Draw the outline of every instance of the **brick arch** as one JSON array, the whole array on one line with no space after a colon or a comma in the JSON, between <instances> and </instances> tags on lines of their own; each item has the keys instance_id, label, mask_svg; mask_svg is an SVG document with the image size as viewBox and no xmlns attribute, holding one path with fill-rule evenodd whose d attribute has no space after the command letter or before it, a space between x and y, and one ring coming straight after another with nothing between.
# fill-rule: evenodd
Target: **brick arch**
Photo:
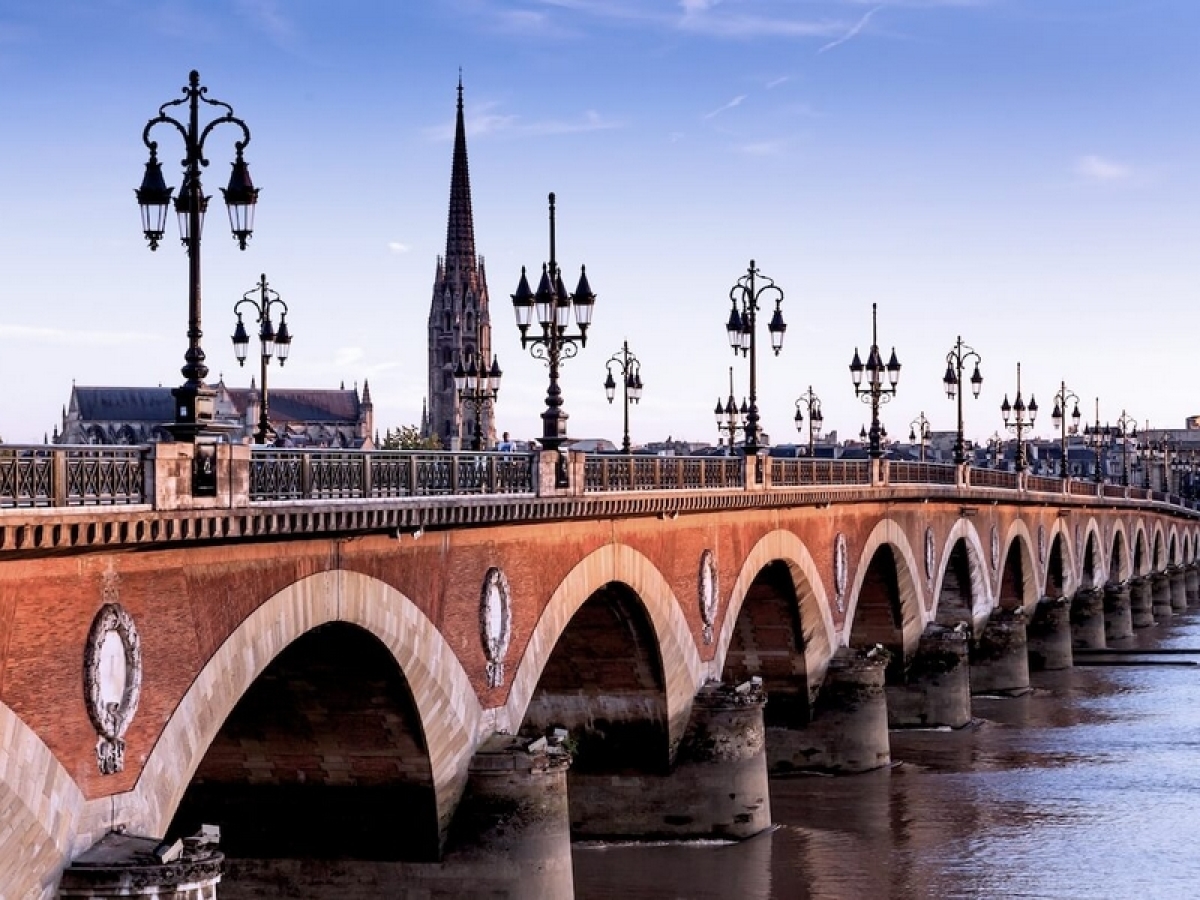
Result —
<instances>
[{"instance_id":1,"label":"brick arch","mask_svg":"<svg viewBox=\"0 0 1200 900\"><path fill-rule=\"evenodd\" d=\"M939 557L942 562L932 591L936 602L940 607L942 592L954 548L961 539L966 547L972 604L970 615L973 626L980 627L985 622L994 603L983 546L977 530L969 518L959 517L948 534ZM936 620L939 610L936 606L930 613L930 618Z\"/></svg>"},{"instance_id":2,"label":"brick arch","mask_svg":"<svg viewBox=\"0 0 1200 900\"><path fill-rule=\"evenodd\" d=\"M1124 521L1118 517L1111 520L1112 534L1107 557L1108 565L1105 570L1109 576L1108 581L1114 581L1120 583L1128 580L1131 575L1132 566L1130 545ZM1111 577L1113 563L1118 562L1118 569L1115 579Z\"/></svg>"},{"instance_id":3,"label":"brick arch","mask_svg":"<svg viewBox=\"0 0 1200 900\"><path fill-rule=\"evenodd\" d=\"M1172 523L1168 532L1167 545L1167 563L1170 565L1179 565L1181 555L1179 547L1178 530L1176 525Z\"/></svg>"},{"instance_id":4,"label":"brick arch","mask_svg":"<svg viewBox=\"0 0 1200 900\"><path fill-rule=\"evenodd\" d=\"M1054 542L1058 538L1062 556L1063 596L1070 596L1078 589L1077 560L1078 550L1075 546L1067 519L1061 517L1056 519L1047 536L1047 557L1042 574L1042 594L1046 594L1049 581L1049 570Z\"/></svg>"},{"instance_id":5,"label":"brick arch","mask_svg":"<svg viewBox=\"0 0 1200 900\"><path fill-rule=\"evenodd\" d=\"M45 873L58 873L81 847L76 833L85 807L83 794L70 775L37 734L30 729L10 707L0 701L0 735L4 736L0 758L0 843L0 897L48 896ZM100 802L107 811L111 807L106 798Z\"/></svg>"},{"instance_id":6,"label":"brick arch","mask_svg":"<svg viewBox=\"0 0 1200 900\"><path fill-rule=\"evenodd\" d=\"M1147 536L1147 531L1144 521L1140 518L1135 521L1133 528L1133 536L1131 540L1131 564L1134 576L1143 576L1150 573L1152 565L1151 551ZM1137 563L1140 556L1140 564Z\"/></svg>"},{"instance_id":7,"label":"brick arch","mask_svg":"<svg viewBox=\"0 0 1200 900\"><path fill-rule=\"evenodd\" d=\"M618 544L606 544L584 558L569 572L555 590L532 633L515 673L506 705L498 712L496 730L514 732L523 720L542 673L560 637L574 615L594 592L612 582L619 582L630 588L641 601L654 630L663 667L670 747L676 747L683 736L696 691L704 681L705 674L691 629L670 586L662 574L647 557L630 547Z\"/></svg>"},{"instance_id":8,"label":"brick arch","mask_svg":"<svg viewBox=\"0 0 1200 900\"><path fill-rule=\"evenodd\" d=\"M1151 546L1151 571L1160 572L1165 570L1167 563L1167 543L1162 521L1155 521L1152 533Z\"/></svg>"},{"instance_id":9,"label":"brick arch","mask_svg":"<svg viewBox=\"0 0 1200 900\"><path fill-rule=\"evenodd\" d=\"M869 567L877 550L886 545L890 547L897 561L897 578L902 619L901 631L905 656L914 650L927 622L927 606L922 602L918 564L907 535L898 523L890 519L884 519L878 522L866 539L863 549L854 567L854 579L848 592L851 599L848 606L843 631L843 640L848 644L863 584Z\"/></svg>"},{"instance_id":10,"label":"brick arch","mask_svg":"<svg viewBox=\"0 0 1200 900\"><path fill-rule=\"evenodd\" d=\"M997 606L1001 601L1001 593L1011 551L1015 547L1020 558L1022 581L1020 587L1020 607L1028 611L1033 608L1040 596L1039 573L1043 568L1036 558L1035 542L1025 521L1021 519L1014 519L1002 544L1001 565L997 568L993 588Z\"/></svg>"},{"instance_id":11,"label":"brick arch","mask_svg":"<svg viewBox=\"0 0 1200 900\"><path fill-rule=\"evenodd\" d=\"M709 672L711 678L720 678L736 624L750 587L757 575L770 563L779 560L787 565L796 594L803 635L805 666L810 687L822 681L829 660L838 646L846 640L845 635L839 640L824 583L808 548L793 531L775 530L763 536L745 558L732 589L717 641L717 648Z\"/></svg>"},{"instance_id":12,"label":"brick arch","mask_svg":"<svg viewBox=\"0 0 1200 900\"><path fill-rule=\"evenodd\" d=\"M1082 587L1090 580L1091 587L1102 587L1107 579L1107 566L1102 531L1100 525L1094 517L1090 517L1085 526L1082 539L1083 543L1078 549L1078 584ZM1093 563L1093 570L1089 573L1084 571L1087 561L1087 548L1089 540L1094 540L1095 556Z\"/></svg>"},{"instance_id":13,"label":"brick arch","mask_svg":"<svg viewBox=\"0 0 1200 900\"><path fill-rule=\"evenodd\" d=\"M457 656L431 622L411 600L386 583L357 572L334 570L302 578L268 599L240 624L211 657L175 710L152 751L128 800L132 829L149 834L164 834L203 756L233 708L271 661L297 638L323 623L338 622L356 624L385 644L405 676L418 711L430 759L440 834L444 835L466 782L468 763L481 737L482 713L478 698Z\"/></svg>"}]
</instances>

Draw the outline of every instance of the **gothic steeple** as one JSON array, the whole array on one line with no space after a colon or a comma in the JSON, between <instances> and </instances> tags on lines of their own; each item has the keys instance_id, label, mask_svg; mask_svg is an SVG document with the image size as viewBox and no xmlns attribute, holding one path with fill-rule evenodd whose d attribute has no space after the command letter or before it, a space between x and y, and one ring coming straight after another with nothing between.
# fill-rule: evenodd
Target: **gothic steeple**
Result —
<instances>
[{"instance_id":1,"label":"gothic steeple","mask_svg":"<svg viewBox=\"0 0 1200 900\"><path fill-rule=\"evenodd\" d=\"M445 449L459 449L464 432L474 433L473 423L465 423L463 410L455 389L453 374L458 363L473 360L487 362L491 360L491 336L487 286L483 262L476 252L465 128L462 78L460 73L457 89L456 127L453 153L445 256L438 259L429 318L429 357L428 426L422 430L425 436L437 436ZM491 446L495 441L494 408L489 404L480 411L480 432L486 445Z\"/></svg>"}]
</instances>

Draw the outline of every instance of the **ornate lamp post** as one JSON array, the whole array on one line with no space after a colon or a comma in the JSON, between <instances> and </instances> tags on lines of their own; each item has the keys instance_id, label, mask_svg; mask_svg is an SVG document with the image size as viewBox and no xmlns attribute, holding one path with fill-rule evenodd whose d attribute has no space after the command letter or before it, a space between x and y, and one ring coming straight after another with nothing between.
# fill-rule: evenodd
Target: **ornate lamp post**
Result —
<instances>
[{"instance_id":1,"label":"ornate lamp post","mask_svg":"<svg viewBox=\"0 0 1200 900\"><path fill-rule=\"evenodd\" d=\"M1095 422L1093 427L1085 426L1085 437L1092 447L1094 454L1094 480L1098 483L1104 480L1104 475L1102 469L1102 451L1105 441L1105 435L1100 426L1098 396L1095 401Z\"/></svg>"},{"instance_id":2,"label":"ornate lamp post","mask_svg":"<svg viewBox=\"0 0 1200 900\"><path fill-rule=\"evenodd\" d=\"M531 291L524 266L516 293L511 295L523 349L529 347L532 357L546 361L549 371L549 384L545 409L542 414L543 430L541 442L544 449L557 450L566 439L567 413L562 409L563 401L558 379L560 363L577 355L579 347L586 346L586 337L596 298L589 285L585 267L581 266L581 274L574 294L568 294L562 280L555 249L555 195L552 191L548 196L550 249L549 263L543 265L542 276L536 293ZM573 308L579 330L577 334L568 333ZM528 334L534 315L542 333L532 336Z\"/></svg>"},{"instance_id":3,"label":"ornate lamp post","mask_svg":"<svg viewBox=\"0 0 1200 900\"><path fill-rule=\"evenodd\" d=\"M999 469L999 462L1004 443L998 432L994 432L992 436L987 441L987 447L991 469Z\"/></svg>"},{"instance_id":4,"label":"ornate lamp post","mask_svg":"<svg viewBox=\"0 0 1200 900\"><path fill-rule=\"evenodd\" d=\"M629 351L627 339L620 352L612 356L606 363L607 375L604 385L607 399L610 404L614 401L617 385L613 375L614 365L620 373L624 385L623 396L623 431L622 452L627 454L631 452L631 446L629 432L629 402L638 403L641 397L643 386L640 376L640 361Z\"/></svg>"},{"instance_id":5,"label":"ornate lamp post","mask_svg":"<svg viewBox=\"0 0 1200 900\"><path fill-rule=\"evenodd\" d=\"M878 348L877 339L877 305L872 303L872 342L866 364L861 361L857 347L849 367L856 396L865 403L870 403L872 416L869 435L870 445L869 454L871 458L881 458L883 454L881 443L881 428L879 420L879 407L895 396L901 367L894 349L888 362L885 366ZM862 384L865 371L867 385Z\"/></svg>"},{"instance_id":6,"label":"ornate lamp post","mask_svg":"<svg viewBox=\"0 0 1200 900\"><path fill-rule=\"evenodd\" d=\"M1123 409L1117 421L1114 439L1119 437L1121 441L1122 471L1122 486L1129 486L1129 468L1128 443L1130 439L1137 440L1136 420Z\"/></svg>"},{"instance_id":7,"label":"ornate lamp post","mask_svg":"<svg viewBox=\"0 0 1200 900\"><path fill-rule=\"evenodd\" d=\"M795 401L796 410L794 420L798 432L803 432L804 418L802 407L807 410L808 418L807 454L809 458L813 457L815 439L822 429L823 417L820 400L810 385L807 391Z\"/></svg>"},{"instance_id":8,"label":"ornate lamp post","mask_svg":"<svg viewBox=\"0 0 1200 900\"><path fill-rule=\"evenodd\" d=\"M734 397L733 378L733 367L729 367L729 374L730 391L726 403L722 404L719 398L714 409L714 414L719 432L723 437L727 436L727 445L731 456L737 432L743 429L749 412L749 406L744 397L740 409Z\"/></svg>"},{"instance_id":9,"label":"ornate lamp post","mask_svg":"<svg viewBox=\"0 0 1200 900\"><path fill-rule=\"evenodd\" d=\"M930 441L930 424L922 410L917 418L910 425L909 443L919 443L919 460L925 463L927 448Z\"/></svg>"},{"instance_id":10,"label":"ornate lamp post","mask_svg":"<svg viewBox=\"0 0 1200 900\"><path fill-rule=\"evenodd\" d=\"M964 433L963 402L963 392L958 389L962 384L965 365L973 360L975 364L970 380L972 392L975 399L979 398L983 379L980 369L981 358L978 352L963 343L961 336L957 336L956 342L947 355L947 368L943 380L947 396L951 400L957 399L957 430L954 454L954 463L960 465L966 461Z\"/></svg>"},{"instance_id":11,"label":"ornate lamp post","mask_svg":"<svg viewBox=\"0 0 1200 900\"><path fill-rule=\"evenodd\" d=\"M777 356L781 349L786 326L781 313L781 303L785 293L771 279L765 276L756 268L755 261L751 260L747 271L729 291L732 307L726 327L727 336L733 351L749 357L749 405L744 428L744 447L747 455L756 454L759 448L759 415L757 405L757 349L756 330L759 301L765 297L774 299L775 311L768 325L773 353Z\"/></svg>"},{"instance_id":12,"label":"ornate lamp post","mask_svg":"<svg viewBox=\"0 0 1200 900\"><path fill-rule=\"evenodd\" d=\"M214 392L203 382L208 372L202 347L200 267L201 230L208 201L201 184L201 169L209 163L204 154L206 140L217 125L230 124L241 130L241 139L234 142L235 156L228 186L222 190L228 209L232 233L243 251L253 231L253 218L259 191L253 185L242 153L250 140L249 129L228 104L207 97L207 88L200 86L198 71L192 70L182 97L164 104L144 128L143 140L150 153L141 186L135 191L141 211L143 230L151 249L155 250L165 231L165 223L174 188L166 186L157 154L158 143L149 138L154 127L163 124L173 127L184 141L183 178L179 194L174 199L182 242L189 256L188 348L183 368L184 384L171 392L175 398L175 422L168 428L177 440L193 441L212 420ZM220 108L221 114L201 127L199 115L200 102ZM167 114L169 108L187 105L186 124Z\"/></svg>"},{"instance_id":13,"label":"ornate lamp post","mask_svg":"<svg viewBox=\"0 0 1200 900\"><path fill-rule=\"evenodd\" d=\"M1010 404L1006 393L1001 406L1002 418L1007 429L1015 432L1017 445L1016 452L1016 468L1019 473L1024 471L1027 461L1023 435L1025 429L1033 427L1038 410L1036 399L1031 394L1031 400L1028 406L1024 404L1021 388L1021 364L1017 362L1017 386L1015 402Z\"/></svg>"},{"instance_id":14,"label":"ornate lamp post","mask_svg":"<svg viewBox=\"0 0 1200 900\"><path fill-rule=\"evenodd\" d=\"M483 450L482 411L497 400L502 374L497 357L493 357L489 365L488 360L476 352L470 354L466 367L460 357L454 373L455 388L460 404L471 407L474 412L474 430L471 449L475 451ZM477 334L476 347L480 347L481 343Z\"/></svg>"},{"instance_id":15,"label":"ornate lamp post","mask_svg":"<svg viewBox=\"0 0 1200 900\"><path fill-rule=\"evenodd\" d=\"M1067 435L1078 433L1081 414L1078 406L1079 398L1075 393L1067 389L1065 381L1060 383L1060 391L1055 394L1052 415L1052 423L1054 428L1060 432L1061 459L1060 464L1060 477L1065 479L1069 476ZM1069 401L1074 401L1073 411L1070 415L1071 425L1067 425L1066 409Z\"/></svg>"},{"instance_id":16,"label":"ornate lamp post","mask_svg":"<svg viewBox=\"0 0 1200 900\"><path fill-rule=\"evenodd\" d=\"M260 349L261 397L258 433L254 436L258 444L267 444L273 434L269 421L268 365L273 355L277 358L281 368L286 363L290 349L291 337L286 321L288 308L277 292L270 288L263 273L256 288L245 293L242 300L235 303L234 311L237 315L237 322L232 339L239 366L244 365L248 350L249 338L239 307L247 304L254 310L259 328ZM282 307L278 331L274 329L271 317L271 309L274 305ZM257 292L259 300L252 298Z\"/></svg>"}]
</instances>

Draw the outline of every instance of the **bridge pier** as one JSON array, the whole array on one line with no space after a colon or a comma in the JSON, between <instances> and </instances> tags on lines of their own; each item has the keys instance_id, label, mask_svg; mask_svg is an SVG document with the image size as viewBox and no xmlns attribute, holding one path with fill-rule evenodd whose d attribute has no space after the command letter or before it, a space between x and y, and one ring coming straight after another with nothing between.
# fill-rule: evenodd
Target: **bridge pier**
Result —
<instances>
[{"instance_id":1,"label":"bridge pier","mask_svg":"<svg viewBox=\"0 0 1200 900\"><path fill-rule=\"evenodd\" d=\"M1173 612L1169 579L1166 572L1153 572L1150 577L1152 589L1152 609L1154 617L1159 620L1172 618Z\"/></svg>"},{"instance_id":2,"label":"bridge pier","mask_svg":"<svg viewBox=\"0 0 1200 900\"><path fill-rule=\"evenodd\" d=\"M1030 669L1034 671L1057 670L1069 668L1073 665L1072 638L1070 619L1070 601L1065 596L1053 597L1042 597L1037 604L1027 628L1027 651Z\"/></svg>"},{"instance_id":3,"label":"bridge pier","mask_svg":"<svg viewBox=\"0 0 1200 900\"><path fill-rule=\"evenodd\" d=\"M1170 593L1170 600L1173 613L1186 610L1188 603L1186 593L1186 585L1184 572L1181 567L1171 566L1167 571Z\"/></svg>"},{"instance_id":4,"label":"bridge pier","mask_svg":"<svg viewBox=\"0 0 1200 900\"><path fill-rule=\"evenodd\" d=\"M1078 591L1072 600L1070 617L1073 649L1106 649L1104 610L1104 591L1099 588L1085 588Z\"/></svg>"},{"instance_id":5,"label":"bridge pier","mask_svg":"<svg viewBox=\"0 0 1200 900\"><path fill-rule=\"evenodd\" d=\"M889 727L923 727L946 726L957 728L969 723L972 716L970 690L970 668L968 664L968 637L965 630L930 623L921 636L917 649L906 672L904 684L885 686Z\"/></svg>"},{"instance_id":6,"label":"bridge pier","mask_svg":"<svg viewBox=\"0 0 1200 900\"><path fill-rule=\"evenodd\" d=\"M1147 577L1135 577L1130 580L1131 620L1134 628L1145 628L1155 624L1153 609L1152 584Z\"/></svg>"},{"instance_id":7,"label":"bridge pier","mask_svg":"<svg viewBox=\"0 0 1200 900\"><path fill-rule=\"evenodd\" d=\"M830 660L823 685L817 695L812 721L802 728L771 727L767 736L768 765L772 772L815 770L844 774L862 773L890 764L887 701L884 685L888 654L840 648Z\"/></svg>"},{"instance_id":8,"label":"bridge pier","mask_svg":"<svg viewBox=\"0 0 1200 900\"><path fill-rule=\"evenodd\" d=\"M976 694L1026 690L1029 686L1029 663L1027 649L1026 616L1023 609L994 609L971 651L971 691Z\"/></svg>"},{"instance_id":9,"label":"bridge pier","mask_svg":"<svg viewBox=\"0 0 1200 900\"><path fill-rule=\"evenodd\" d=\"M759 685L751 683L735 688L714 682L701 688L694 701L691 718L669 774L573 773L570 788L571 829L575 837L641 839L746 838L771 827L763 708L766 700Z\"/></svg>"},{"instance_id":10,"label":"bridge pier","mask_svg":"<svg viewBox=\"0 0 1200 900\"><path fill-rule=\"evenodd\" d=\"M1131 606L1131 592L1127 582L1110 582L1104 589L1104 623L1106 643L1127 640L1133 636L1133 630Z\"/></svg>"},{"instance_id":11,"label":"bridge pier","mask_svg":"<svg viewBox=\"0 0 1200 900\"><path fill-rule=\"evenodd\" d=\"M1191 563L1184 567L1185 587L1186 598L1189 606L1200 605L1200 571L1198 571L1196 563Z\"/></svg>"},{"instance_id":12,"label":"bridge pier","mask_svg":"<svg viewBox=\"0 0 1200 900\"><path fill-rule=\"evenodd\" d=\"M114 900L118 898L141 898L145 900L216 900L224 858L215 845L196 838L188 838L165 851L159 839L111 832L79 856L63 873L57 897L76 900Z\"/></svg>"}]
</instances>

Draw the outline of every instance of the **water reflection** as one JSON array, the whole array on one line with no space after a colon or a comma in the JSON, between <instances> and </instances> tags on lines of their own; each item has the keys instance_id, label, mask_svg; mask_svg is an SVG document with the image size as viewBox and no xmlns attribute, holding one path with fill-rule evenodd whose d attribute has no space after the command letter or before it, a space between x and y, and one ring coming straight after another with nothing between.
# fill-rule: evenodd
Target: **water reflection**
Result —
<instances>
[{"instance_id":1,"label":"water reflection","mask_svg":"<svg viewBox=\"0 0 1200 900\"><path fill-rule=\"evenodd\" d=\"M737 845L576 848L574 855L577 900L654 898L788 900L924 900L928 898L1054 898L1058 900L1195 897L1200 876L1200 851L1191 846L1200 832L1200 669L1157 665L1111 667L1092 666L1035 675L1035 689L1020 698L975 700L976 724L955 732L892 732L892 754L897 763L891 770L844 778L795 777L771 781L775 831ZM1193 611L1136 637L1139 647L1200 648L1200 620Z\"/></svg>"}]
</instances>

